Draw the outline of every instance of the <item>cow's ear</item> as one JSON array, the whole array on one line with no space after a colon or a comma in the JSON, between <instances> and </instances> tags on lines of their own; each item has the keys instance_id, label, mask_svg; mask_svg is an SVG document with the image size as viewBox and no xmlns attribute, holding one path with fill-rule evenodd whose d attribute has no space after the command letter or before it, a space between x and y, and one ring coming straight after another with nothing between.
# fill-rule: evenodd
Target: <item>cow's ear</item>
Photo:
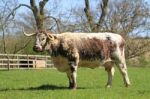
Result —
<instances>
[{"instance_id":1,"label":"cow's ear","mask_svg":"<svg viewBox=\"0 0 150 99\"><path fill-rule=\"evenodd\" d=\"M49 34L47 34L48 39L52 41L55 39L53 35Z\"/></svg>"}]
</instances>

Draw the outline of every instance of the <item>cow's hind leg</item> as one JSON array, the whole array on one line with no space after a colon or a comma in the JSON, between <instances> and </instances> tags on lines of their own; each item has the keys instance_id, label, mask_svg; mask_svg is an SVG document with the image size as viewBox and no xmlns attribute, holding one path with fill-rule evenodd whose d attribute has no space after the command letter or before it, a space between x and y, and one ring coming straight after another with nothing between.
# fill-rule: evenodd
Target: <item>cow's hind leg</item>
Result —
<instances>
[{"instance_id":1,"label":"cow's hind leg","mask_svg":"<svg viewBox=\"0 0 150 99\"><path fill-rule=\"evenodd\" d=\"M123 50L122 55L120 51L118 51L118 53L116 55L116 62L115 62L121 73L122 74L124 83L127 88L130 84L130 81L128 75L127 68L125 60L124 52Z\"/></svg>"},{"instance_id":2,"label":"cow's hind leg","mask_svg":"<svg viewBox=\"0 0 150 99\"><path fill-rule=\"evenodd\" d=\"M106 86L107 88L108 86L108 88L112 86L112 81L114 74L115 70L113 66L114 63L111 61L109 61L104 64L105 68L106 72L107 70L108 76L108 80Z\"/></svg>"},{"instance_id":3,"label":"cow's hind leg","mask_svg":"<svg viewBox=\"0 0 150 99\"><path fill-rule=\"evenodd\" d=\"M123 77L123 80L126 87L128 87L130 85L130 81L128 75L126 64L123 62L119 62L121 63L116 63L116 64L120 71Z\"/></svg>"}]
</instances>

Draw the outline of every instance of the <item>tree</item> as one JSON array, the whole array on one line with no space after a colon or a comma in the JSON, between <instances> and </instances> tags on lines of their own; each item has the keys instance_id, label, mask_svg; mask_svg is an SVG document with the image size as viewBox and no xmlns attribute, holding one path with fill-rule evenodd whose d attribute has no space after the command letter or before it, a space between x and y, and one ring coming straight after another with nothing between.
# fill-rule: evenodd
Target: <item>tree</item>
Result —
<instances>
[{"instance_id":1,"label":"tree","mask_svg":"<svg viewBox=\"0 0 150 99\"><path fill-rule=\"evenodd\" d=\"M110 0L102 0L102 3L100 4L101 10L101 14L99 18L98 17L98 22L95 23L94 20L93 16L91 12L89 0L85 0L85 6L84 11L88 21L88 23L91 29L91 31L95 32L99 32L102 25L105 19L106 14L107 16L108 2Z\"/></svg>"},{"instance_id":2,"label":"tree","mask_svg":"<svg viewBox=\"0 0 150 99\"><path fill-rule=\"evenodd\" d=\"M49 0L41 0L39 3L39 7L37 6L35 0L30 0L30 6L25 4L20 4L14 8L8 16L8 18L12 15L13 15L14 12L19 8L23 6L29 8L32 12L36 23L36 27L39 31L40 30L44 29L43 25L45 17L46 19L44 12L44 8L46 4L48 1Z\"/></svg>"},{"instance_id":3,"label":"tree","mask_svg":"<svg viewBox=\"0 0 150 99\"><path fill-rule=\"evenodd\" d=\"M143 54L150 51L150 40L148 39L137 39L137 37L141 36L150 36L150 35L143 35L143 33L149 32L150 28L147 26L150 26L149 20L150 12L149 14L150 10L149 5L143 0L120 0L119 2L106 0L102 0L102 2L97 3L96 2L94 6L97 6L96 9L90 8L91 4L92 3L88 0L84 0L85 2L85 8L81 7L76 9L74 8L73 7L74 11L73 13L77 16L75 17L76 21L75 23L80 23L75 25L74 27L78 26L78 29L80 26L80 31L87 32L111 32L119 34L123 36L123 37L126 41L126 54L127 58L131 58L142 55ZM84 12L84 13L82 12L83 10Z\"/></svg>"},{"instance_id":4,"label":"tree","mask_svg":"<svg viewBox=\"0 0 150 99\"><path fill-rule=\"evenodd\" d=\"M24 28L30 32L31 32L30 28L31 29L35 32L35 30L43 30L47 29L52 30L58 32L72 31L73 32L113 32L119 34L121 34L126 40L126 46L127 50L126 53L129 59L133 57L138 56L150 50L149 46L150 42L147 38L146 40L141 39L137 39L137 37L141 36L145 36L143 35L139 35L142 33L146 33L150 28L149 18L150 14L150 10L149 5L148 5L143 1L145 0L117 0L119 1L113 0L98 0L100 1L94 0L84 0L85 7L81 6L76 6L69 10L71 11L65 11L65 13L61 13L58 11L54 11L60 13L56 15L57 14L51 13L54 10L58 10L57 8L61 9L60 8L61 6L55 8L51 10L48 9L50 8L46 8L46 3L47 5L48 1L53 2L49 0L42 0L38 1L34 0L30 0L30 5L24 4L18 4L14 7L11 7L10 13L5 18L5 20L9 20L13 19L14 16L18 9L23 6L29 8L31 12L23 13L21 15L23 19L19 20L17 20L17 24L22 25L20 26L26 27ZM95 7L91 7L93 1L97 1L94 4ZM131 46L131 44L133 45L135 46ZM11 21L6 21L9 22ZM140 43L135 43L138 42Z\"/></svg>"},{"instance_id":5,"label":"tree","mask_svg":"<svg viewBox=\"0 0 150 99\"><path fill-rule=\"evenodd\" d=\"M48 1L49 0L42 0L39 2L38 3L40 5L36 5L37 3L35 0L30 0L30 5L24 4L20 4L15 0L10 2L9 0L4 0L0 1L0 13L0 30L2 34L2 38L0 35L0 41L2 41L0 44L1 48L3 48L4 49L0 49L0 52L3 53L13 53L13 54L22 52L26 52L27 51L22 51L26 46L27 48L28 44L33 40L30 38L23 37L23 35L22 33L20 34L21 31L23 26L28 32L35 32L35 30L47 29L47 28L51 29L51 25L53 28L53 25L57 23L56 21L59 21L54 17L50 16L50 14L48 10L44 9L45 6ZM19 13L20 16L16 15L20 7L25 7L29 8L31 12L28 11L27 13ZM54 0L55 2L55 4L52 3L53 5L54 6L49 9L50 10L56 11L53 9L58 7L57 6L56 0ZM47 25L48 21L50 23ZM45 24L46 22L46 26Z\"/></svg>"},{"instance_id":6,"label":"tree","mask_svg":"<svg viewBox=\"0 0 150 99\"><path fill-rule=\"evenodd\" d=\"M20 39L21 35L16 36L15 34L17 31L13 29L19 28L18 27L18 26L14 17L15 17L16 13L14 11L15 8L16 10L18 2L15 0L16 1L3 0L1 1L0 2L1 5L0 8L1 6L0 11L0 33L2 33L2 36L0 36L0 40L3 42L0 42L1 49L0 52L2 53L9 54L7 53L12 53L14 54L19 52L27 46L30 41L30 40L26 38L24 39ZM27 42L24 42L25 40ZM24 43L22 44L23 41Z\"/></svg>"},{"instance_id":7,"label":"tree","mask_svg":"<svg viewBox=\"0 0 150 99\"><path fill-rule=\"evenodd\" d=\"M29 7L32 11L35 19L37 28L38 30L42 30L44 28L43 25L45 16L44 13L44 8L45 4L49 1L47 0L41 0L39 3L39 9L35 3L35 0L30 0L30 6L32 7Z\"/></svg>"},{"instance_id":8,"label":"tree","mask_svg":"<svg viewBox=\"0 0 150 99\"><path fill-rule=\"evenodd\" d=\"M141 33L145 33L149 31L147 28L147 27L149 24L148 22L150 14L149 12L150 10L149 6L142 0L131 0L133 1L127 0L123 0L123 1L119 3L115 6L115 10L113 12L112 10L110 14L108 17L107 22L104 27L107 28L104 30L107 30L115 32L121 34L126 40L126 54L127 58L133 58L141 55L145 53L150 51L150 40L148 39L139 39L138 36L144 37L145 36L149 36Z\"/></svg>"}]
</instances>

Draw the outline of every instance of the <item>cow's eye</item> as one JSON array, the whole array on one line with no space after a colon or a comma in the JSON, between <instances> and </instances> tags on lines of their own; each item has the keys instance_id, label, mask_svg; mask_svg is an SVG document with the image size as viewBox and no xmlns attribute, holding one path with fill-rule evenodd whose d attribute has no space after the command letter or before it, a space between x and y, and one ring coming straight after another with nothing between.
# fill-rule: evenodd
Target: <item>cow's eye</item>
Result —
<instances>
[{"instance_id":1,"label":"cow's eye","mask_svg":"<svg viewBox=\"0 0 150 99\"><path fill-rule=\"evenodd\" d=\"M46 39L44 38L40 39L43 41Z\"/></svg>"}]
</instances>

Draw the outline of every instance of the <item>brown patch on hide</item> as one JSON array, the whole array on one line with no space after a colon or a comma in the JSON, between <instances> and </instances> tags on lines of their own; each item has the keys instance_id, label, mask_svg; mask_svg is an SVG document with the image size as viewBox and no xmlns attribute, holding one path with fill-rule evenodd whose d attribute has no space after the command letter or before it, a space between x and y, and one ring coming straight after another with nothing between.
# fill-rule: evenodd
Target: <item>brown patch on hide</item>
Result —
<instances>
[{"instance_id":1,"label":"brown patch on hide","mask_svg":"<svg viewBox=\"0 0 150 99\"><path fill-rule=\"evenodd\" d=\"M72 41L71 39L68 41L64 39L60 40L60 45L58 49L58 53L63 56L68 58L70 62L71 61L74 61L76 58L77 57L76 54L78 51L76 45L73 43L75 43L73 39Z\"/></svg>"},{"instance_id":2,"label":"brown patch on hide","mask_svg":"<svg viewBox=\"0 0 150 99\"><path fill-rule=\"evenodd\" d=\"M83 42L78 43L78 46L77 44L81 58L86 59L97 59L106 60L110 58L111 57L111 53L115 50L116 46L116 44L110 40L102 40L95 38L87 38L89 39L84 39L80 40Z\"/></svg>"},{"instance_id":3,"label":"brown patch on hide","mask_svg":"<svg viewBox=\"0 0 150 99\"><path fill-rule=\"evenodd\" d=\"M90 60L95 59L99 59L99 58L103 59L103 55L101 54L103 54L102 49L103 49L103 45L102 41L95 38L89 38L87 39L81 39L81 42L78 42L76 45L78 48L80 55L81 58L84 59L89 59Z\"/></svg>"},{"instance_id":4,"label":"brown patch on hide","mask_svg":"<svg viewBox=\"0 0 150 99\"><path fill-rule=\"evenodd\" d=\"M104 45L104 50L105 56L104 60L109 60L107 59L111 58L111 56L113 52L116 48L117 44L116 46L115 42L111 41L111 38L107 38L107 40L105 40L103 44L104 44L103 47Z\"/></svg>"},{"instance_id":5,"label":"brown patch on hide","mask_svg":"<svg viewBox=\"0 0 150 99\"><path fill-rule=\"evenodd\" d=\"M111 58L112 53L116 48L116 44L109 39L105 40L100 40L102 41L98 43L102 45L102 50L104 58L104 60L109 60L107 59ZM94 37L94 39L95 39L95 38ZM98 40L98 39L97 38L97 40Z\"/></svg>"},{"instance_id":6,"label":"brown patch on hide","mask_svg":"<svg viewBox=\"0 0 150 99\"><path fill-rule=\"evenodd\" d=\"M69 38L65 39L63 38L59 39L60 43L59 42L59 47L55 51L53 47L53 49L55 53L57 52L57 55L61 55L68 58L72 60L74 60L74 57L72 57L76 54L74 53L79 53L79 55L80 59L85 60L106 60L111 58L112 52L116 49L116 45L115 42L114 42L109 39L104 40L100 39L99 39L95 37L96 38Z\"/></svg>"}]
</instances>

